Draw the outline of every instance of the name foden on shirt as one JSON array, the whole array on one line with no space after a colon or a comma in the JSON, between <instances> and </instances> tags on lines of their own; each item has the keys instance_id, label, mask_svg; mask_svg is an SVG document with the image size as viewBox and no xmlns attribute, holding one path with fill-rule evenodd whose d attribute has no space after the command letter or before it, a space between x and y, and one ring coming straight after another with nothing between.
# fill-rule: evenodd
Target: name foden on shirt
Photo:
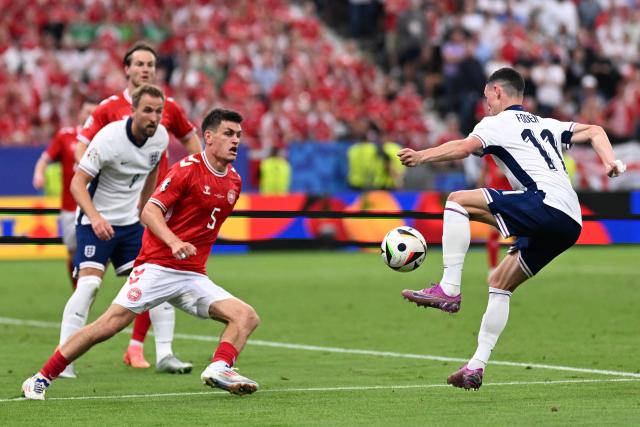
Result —
<instances>
[{"instance_id":1,"label":"name foden on shirt","mask_svg":"<svg viewBox=\"0 0 640 427\"><path fill-rule=\"evenodd\" d=\"M539 123L539 121L538 117L530 114L526 114L518 113L516 114L515 114L519 122L524 123Z\"/></svg>"}]
</instances>

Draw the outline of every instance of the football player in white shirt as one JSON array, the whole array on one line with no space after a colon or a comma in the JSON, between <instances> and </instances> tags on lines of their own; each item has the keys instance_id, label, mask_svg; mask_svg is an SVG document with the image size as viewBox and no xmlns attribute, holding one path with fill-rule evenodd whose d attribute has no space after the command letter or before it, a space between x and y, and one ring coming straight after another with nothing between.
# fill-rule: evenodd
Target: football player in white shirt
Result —
<instances>
[{"instance_id":1,"label":"football player in white shirt","mask_svg":"<svg viewBox=\"0 0 640 427\"><path fill-rule=\"evenodd\" d=\"M108 261L112 262L117 275L128 275L140 248L143 228L139 220L138 205L143 207L155 188L157 168L161 155L168 146L169 139L167 131L160 123L165 97L161 89L152 85L142 85L132 95L132 114L130 118L111 123L98 132L80 162L71 183L70 189L78 205L76 225L77 247L74 261L78 279L76 289L66 304L63 314L59 343L61 347L71 335L86 324L88 313L101 284ZM70 365L60 376L76 378L74 366Z\"/></svg>"},{"instance_id":2,"label":"football player in white shirt","mask_svg":"<svg viewBox=\"0 0 640 427\"><path fill-rule=\"evenodd\" d=\"M481 386L485 367L496 343L507 322L511 295L520 284L534 275L553 259L576 242L581 232L582 222L578 198L571 186L562 156L562 145L589 142L600 158L609 177L614 177L624 172L626 167L620 160L616 160L608 137L600 126L559 121L540 117L525 111L522 106L524 83L522 76L513 68L502 68L493 73L489 78L484 91L490 115L481 120L467 138L448 142L438 147L419 151L406 148L399 151L398 156L404 165L410 167L424 163L461 159L473 154L480 155L491 154L509 178L513 191L485 188L450 193L445 206L443 235L442 239L444 272L440 282L421 290L404 290L401 295L420 306L437 308L446 312L455 313L460 309L461 297L460 288L463 263L470 241L470 219L497 227L504 237L515 236L516 240L508 254L489 277L489 301L479 330L477 350L468 363L447 378L447 382L456 387L475 390Z\"/></svg>"}]
</instances>

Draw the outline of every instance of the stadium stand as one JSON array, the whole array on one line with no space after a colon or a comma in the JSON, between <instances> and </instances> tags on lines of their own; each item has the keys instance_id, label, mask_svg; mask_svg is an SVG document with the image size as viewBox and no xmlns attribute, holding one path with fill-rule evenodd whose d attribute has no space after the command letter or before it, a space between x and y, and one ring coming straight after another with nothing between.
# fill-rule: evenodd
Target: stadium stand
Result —
<instances>
[{"instance_id":1,"label":"stadium stand","mask_svg":"<svg viewBox=\"0 0 640 427\"><path fill-rule=\"evenodd\" d=\"M575 117L602 124L615 143L640 137L640 102L639 31L640 6L634 1L563 0L465 1L392 0L384 1L187 0L73 1L61 3L50 0L19 2L0 0L3 11L0 28L0 145L22 146L46 143L57 128L72 123L83 98L101 99L124 86L120 57L135 40L146 39L157 45L161 55L158 71L168 93L184 106L194 123L214 104L240 110L247 119L243 125L253 172L272 147L288 146L293 141L359 140L370 121L376 122L385 139L416 148L436 145L449 130L443 118L450 113L458 117L461 133L466 133L483 114L482 89L485 76L502 65L515 65L527 78L527 103L530 110L564 119Z\"/></svg>"}]
</instances>

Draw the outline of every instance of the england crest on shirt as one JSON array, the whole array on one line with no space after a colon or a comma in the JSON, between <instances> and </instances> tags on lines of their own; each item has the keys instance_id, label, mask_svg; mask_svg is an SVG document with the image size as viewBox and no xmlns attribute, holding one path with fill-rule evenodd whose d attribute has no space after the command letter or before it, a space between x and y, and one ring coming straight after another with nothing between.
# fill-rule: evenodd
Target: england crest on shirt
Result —
<instances>
[{"instance_id":1,"label":"england crest on shirt","mask_svg":"<svg viewBox=\"0 0 640 427\"><path fill-rule=\"evenodd\" d=\"M149 154L149 158L150 166L153 167L157 164L160 158L160 152L154 152Z\"/></svg>"},{"instance_id":2,"label":"england crest on shirt","mask_svg":"<svg viewBox=\"0 0 640 427\"><path fill-rule=\"evenodd\" d=\"M90 258L94 256L96 251L96 249L95 245L86 245L84 248L84 253L85 257Z\"/></svg>"}]
</instances>

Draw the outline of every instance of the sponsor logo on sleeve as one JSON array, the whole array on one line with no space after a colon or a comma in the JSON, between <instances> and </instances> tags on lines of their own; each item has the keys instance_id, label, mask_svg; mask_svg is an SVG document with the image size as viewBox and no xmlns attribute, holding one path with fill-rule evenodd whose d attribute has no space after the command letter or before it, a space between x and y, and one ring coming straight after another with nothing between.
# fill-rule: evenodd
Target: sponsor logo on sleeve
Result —
<instances>
[{"instance_id":1,"label":"sponsor logo on sleeve","mask_svg":"<svg viewBox=\"0 0 640 427\"><path fill-rule=\"evenodd\" d=\"M171 178L166 178L162 183L160 186L160 191L164 192L165 191L167 190L171 182Z\"/></svg>"},{"instance_id":2,"label":"sponsor logo on sleeve","mask_svg":"<svg viewBox=\"0 0 640 427\"><path fill-rule=\"evenodd\" d=\"M98 150L94 147L89 147L89 148L87 152L87 156L88 160L92 162L96 162L98 159L99 155Z\"/></svg>"}]
</instances>

